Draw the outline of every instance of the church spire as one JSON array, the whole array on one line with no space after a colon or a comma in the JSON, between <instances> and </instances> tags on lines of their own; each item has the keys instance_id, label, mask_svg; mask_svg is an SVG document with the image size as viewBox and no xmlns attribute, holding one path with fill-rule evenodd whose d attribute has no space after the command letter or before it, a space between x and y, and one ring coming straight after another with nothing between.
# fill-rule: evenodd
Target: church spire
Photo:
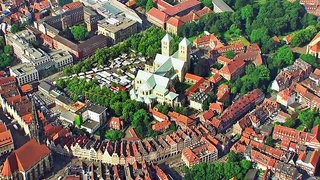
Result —
<instances>
[{"instance_id":1,"label":"church spire","mask_svg":"<svg viewBox=\"0 0 320 180\"><path fill-rule=\"evenodd\" d=\"M40 138L41 138L40 135L40 130L41 132L39 121L38 115L34 101L34 98L31 98L32 110L32 117L30 127L30 138L32 138L36 139L39 144L43 143L42 142Z\"/></svg>"}]
</instances>

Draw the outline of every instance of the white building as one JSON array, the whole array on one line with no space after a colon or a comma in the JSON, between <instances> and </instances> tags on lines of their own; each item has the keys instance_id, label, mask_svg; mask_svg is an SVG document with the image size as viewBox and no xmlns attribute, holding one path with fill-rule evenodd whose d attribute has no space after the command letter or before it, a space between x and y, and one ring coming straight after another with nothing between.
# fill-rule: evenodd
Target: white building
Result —
<instances>
[{"instance_id":1,"label":"white building","mask_svg":"<svg viewBox=\"0 0 320 180\"><path fill-rule=\"evenodd\" d=\"M155 59L152 65L145 65L145 71L139 70L136 77L134 81L134 88L130 92L131 99L134 99L138 101L143 102L149 105L156 101L162 104L167 104L171 106L175 106L178 102L177 100L178 94L170 91L171 88L173 88L174 84L178 81L182 82L184 78L185 74L189 68L190 64L190 54L191 44L185 37L179 44L179 50L172 54L173 50L173 38L168 34L161 40L162 48L162 54L157 54Z\"/></svg>"},{"instance_id":2,"label":"white building","mask_svg":"<svg viewBox=\"0 0 320 180\"><path fill-rule=\"evenodd\" d=\"M107 119L107 108L99 105L94 104L90 102L84 107L75 113L78 114L82 116L83 123L80 127L86 129L89 133L93 133L94 132L101 126L106 123Z\"/></svg>"},{"instance_id":3,"label":"white building","mask_svg":"<svg viewBox=\"0 0 320 180\"><path fill-rule=\"evenodd\" d=\"M50 53L49 54L51 58L51 59L54 63L56 68L60 70L62 70L65 66L73 64L73 58L71 54L67 51L61 50L56 50L58 51L54 51Z\"/></svg>"},{"instance_id":4,"label":"white building","mask_svg":"<svg viewBox=\"0 0 320 180\"><path fill-rule=\"evenodd\" d=\"M24 30L15 34L8 34L6 37L6 44L12 46L14 54L19 58L21 59L24 54L25 54L25 50L31 47L30 44L32 42L36 41L36 36L31 32L27 30Z\"/></svg>"},{"instance_id":5,"label":"white building","mask_svg":"<svg viewBox=\"0 0 320 180\"><path fill-rule=\"evenodd\" d=\"M39 48L28 47L25 51L26 52L22 55L21 60L24 63L29 63L33 65L37 70L41 70L50 68L53 64L49 55L45 52Z\"/></svg>"},{"instance_id":6,"label":"white building","mask_svg":"<svg viewBox=\"0 0 320 180\"><path fill-rule=\"evenodd\" d=\"M33 65L25 63L21 63L23 64L20 64L13 66L9 68L10 74L10 75L14 76L17 80L19 86L35 81L38 81L39 79L39 75L37 70Z\"/></svg>"}]
</instances>

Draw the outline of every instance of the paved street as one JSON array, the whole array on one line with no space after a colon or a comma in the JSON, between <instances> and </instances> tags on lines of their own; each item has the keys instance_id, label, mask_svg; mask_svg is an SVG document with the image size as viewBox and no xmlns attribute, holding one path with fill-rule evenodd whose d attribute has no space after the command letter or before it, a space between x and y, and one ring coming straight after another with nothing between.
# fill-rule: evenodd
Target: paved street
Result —
<instances>
[{"instance_id":1,"label":"paved street","mask_svg":"<svg viewBox=\"0 0 320 180\"><path fill-rule=\"evenodd\" d=\"M27 136L25 136L24 131L21 129L18 130L14 129L13 124L10 122L13 120L8 119L5 115L1 107L0 114L0 119L6 124L8 129L11 130L11 133L13 137L14 143L15 150L16 149L20 147L24 144L29 140L29 137Z\"/></svg>"}]
</instances>

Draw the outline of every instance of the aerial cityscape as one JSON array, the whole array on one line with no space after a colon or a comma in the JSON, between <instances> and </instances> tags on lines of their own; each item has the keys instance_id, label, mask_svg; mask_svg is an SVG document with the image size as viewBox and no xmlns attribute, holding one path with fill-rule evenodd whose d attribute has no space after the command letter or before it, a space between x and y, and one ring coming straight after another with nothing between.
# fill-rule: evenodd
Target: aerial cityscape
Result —
<instances>
[{"instance_id":1,"label":"aerial cityscape","mask_svg":"<svg viewBox=\"0 0 320 180\"><path fill-rule=\"evenodd\" d=\"M243 180L293 180L320 180L320 0L0 0L0 162L0 179L7 180L126 180Z\"/></svg>"}]
</instances>

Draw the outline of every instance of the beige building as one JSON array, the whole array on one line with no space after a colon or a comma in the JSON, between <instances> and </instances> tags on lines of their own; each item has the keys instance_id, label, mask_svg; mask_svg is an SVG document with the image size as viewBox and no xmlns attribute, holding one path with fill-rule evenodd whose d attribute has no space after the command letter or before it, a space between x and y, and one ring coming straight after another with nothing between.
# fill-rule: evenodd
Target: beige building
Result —
<instances>
[{"instance_id":1,"label":"beige building","mask_svg":"<svg viewBox=\"0 0 320 180\"><path fill-rule=\"evenodd\" d=\"M10 74L11 75L15 77L17 79L18 85L21 85L29 83L35 81L39 80L39 75L37 70L33 65L25 63L21 63L23 64L20 64L13 66L9 68Z\"/></svg>"},{"instance_id":2,"label":"beige building","mask_svg":"<svg viewBox=\"0 0 320 180\"><path fill-rule=\"evenodd\" d=\"M62 70L65 66L73 64L73 58L71 54L67 51L63 50L58 50L51 52L50 55L51 58L54 63L55 67L60 70Z\"/></svg>"},{"instance_id":3,"label":"beige building","mask_svg":"<svg viewBox=\"0 0 320 180\"><path fill-rule=\"evenodd\" d=\"M117 17L113 17L104 19L98 22L98 34L101 34L111 38L114 44L121 42L129 37L134 34L137 33L138 29L138 24L136 21L123 17L119 17L121 16Z\"/></svg>"}]
</instances>

